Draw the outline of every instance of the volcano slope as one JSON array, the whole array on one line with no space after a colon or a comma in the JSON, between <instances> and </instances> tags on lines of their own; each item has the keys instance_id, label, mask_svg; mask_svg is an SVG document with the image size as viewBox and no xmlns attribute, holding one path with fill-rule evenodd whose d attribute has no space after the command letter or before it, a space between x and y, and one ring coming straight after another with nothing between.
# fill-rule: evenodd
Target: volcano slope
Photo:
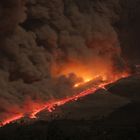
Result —
<instances>
[{"instance_id":1,"label":"volcano slope","mask_svg":"<svg viewBox=\"0 0 140 140\"><path fill-rule=\"evenodd\" d=\"M19 123L13 123L0 128L0 138L3 140L23 140L21 139L28 140L67 140L65 139L72 140L76 140L80 139L83 140L87 139L92 140L100 140L104 139L113 140L126 140L130 139L131 140L135 139L138 140L140 137L139 129L140 127L140 111L139 109L140 101L138 100L140 91L140 87L138 86L140 83L140 79L138 75L133 76L118 81L112 85L109 85L108 88L109 92L102 90L98 91L94 94L86 97L78 101L75 101L64 105L63 107L56 109L56 111L49 115L54 119L47 121L45 121L44 117L48 117L44 111L38 115L42 116L42 120L34 122L35 123L30 124L23 121Z\"/></svg>"},{"instance_id":2,"label":"volcano slope","mask_svg":"<svg viewBox=\"0 0 140 140\"><path fill-rule=\"evenodd\" d=\"M135 75L133 76L132 76L128 78L120 80L119 81L115 83L110 85L109 87L109 91L114 94L120 95L120 96L128 98L133 102L140 102L140 90L139 92L140 86L140 75Z\"/></svg>"},{"instance_id":3,"label":"volcano slope","mask_svg":"<svg viewBox=\"0 0 140 140\"><path fill-rule=\"evenodd\" d=\"M59 119L82 120L80 119L89 120L94 120L102 118L103 116L107 116L116 109L126 105L126 104L130 103L130 100L124 97L121 97L111 93L103 89L99 89L101 90L98 90L94 93L84 97L76 101L66 103L65 105L58 107L51 113L45 112L47 111L42 111L42 112L38 114L39 118L46 120L46 119L51 120L53 115L55 118L55 116Z\"/></svg>"}]
</instances>

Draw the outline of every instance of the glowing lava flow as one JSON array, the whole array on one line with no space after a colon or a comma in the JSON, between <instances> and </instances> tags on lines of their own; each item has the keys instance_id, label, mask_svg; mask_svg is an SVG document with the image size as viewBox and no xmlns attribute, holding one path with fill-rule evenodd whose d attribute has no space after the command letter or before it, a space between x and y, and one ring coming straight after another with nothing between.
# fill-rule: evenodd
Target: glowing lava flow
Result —
<instances>
[{"instance_id":1,"label":"glowing lava flow","mask_svg":"<svg viewBox=\"0 0 140 140\"><path fill-rule=\"evenodd\" d=\"M74 85L75 88L83 85L86 83L90 82L92 79L87 79L82 82L80 82Z\"/></svg>"},{"instance_id":2,"label":"glowing lava flow","mask_svg":"<svg viewBox=\"0 0 140 140\"><path fill-rule=\"evenodd\" d=\"M29 114L29 118L34 119L32 118L36 118L36 115L40 112L44 110L48 110L48 112L52 112L52 111L56 109L54 108L64 105L66 103L70 102L71 101L77 100L81 98L90 94L92 94L96 92L97 90L101 88L106 89L105 86L114 82L120 79L129 76L127 75L122 75L109 82L103 82L95 86L95 84L93 87L81 92L81 93L74 95L73 96L64 98L59 100L49 101L43 104L39 104L38 107L33 108L33 110L31 110ZM3 126L10 123L21 119L22 117L23 119L26 115L26 113L18 113L20 114L7 118L9 119L6 119L0 123L0 126Z\"/></svg>"},{"instance_id":3,"label":"glowing lava flow","mask_svg":"<svg viewBox=\"0 0 140 140\"><path fill-rule=\"evenodd\" d=\"M73 97L68 97L57 101L53 101L49 103L47 103L43 106L41 108L37 109L32 113L31 112L30 118L36 118L36 114L37 114L41 111L45 109L46 109L50 112L52 112L52 111L56 109L54 108L64 105L66 103L70 102L71 101L78 100L80 98L93 93L100 88L102 87L100 86L101 87L96 88L98 87L94 87L86 90L82 92L77 95L71 96Z\"/></svg>"},{"instance_id":4,"label":"glowing lava flow","mask_svg":"<svg viewBox=\"0 0 140 140\"><path fill-rule=\"evenodd\" d=\"M20 113L21 114L18 114L14 116L4 120L4 121L0 123L0 127L10 123L17 120L21 119L23 116L24 118L24 114Z\"/></svg>"}]
</instances>

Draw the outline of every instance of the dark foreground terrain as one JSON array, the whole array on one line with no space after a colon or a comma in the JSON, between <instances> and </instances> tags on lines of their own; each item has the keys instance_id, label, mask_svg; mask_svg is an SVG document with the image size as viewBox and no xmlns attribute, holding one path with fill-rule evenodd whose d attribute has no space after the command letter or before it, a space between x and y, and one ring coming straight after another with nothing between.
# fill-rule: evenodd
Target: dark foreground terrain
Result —
<instances>
[{"instance_id":1,"label":"dark foreground terrain","mask_svg":"<svg viewBox=\"0 0 140 140\"><path fill-rule=\"evenodd\" d=\"M140 89L139 85L140 81L138 74L136 76L121 80L114 84L110 86L109 91L113 94L111 97L118 92L118 96L122 97L123 95L126 99L128 93L128 100L130 100L130 102L116 109L106 116L99 117L98 120L93 117L88 120L80 118L80 114L77 115L79 115L79 119L70 118L59 118L49 121L50 122L44 121L38 121L31 124L21 121L20 123L16 123L10 124L1 128L0 129L0 140L86 140L84 139L91 140L139 140L140 138L140 110L139 108L140 104L139 99ZM102 97L102 101L104 97L102 94L102 96L93 95L93 99L98 99L98 101L100 101L100 97ZM80 105L82 109L82 104L87 104L86 98L85 98L79 102L81 103ZM72 104L76 104L74 103L70 103L70 105L66 105L66 108L70 107L74 108ZM81 108L81 114L86 113L87 113L85 107L83 111ZM96 105L97 107L104 108L99 103L98 107L96 103ZM71 109L72 113L74 113L75 112ZM111 100L110 96L108 96L111 102ZM87 112L92 111L93 108ZM108 113L108 108L106 108L106 109ZM103 103L106 104L106 102ZM121 93L123 92L124 94Z\"/></svg>"},{"instance_id":2,"label":"dark foreground terrain","mask_svg":"<svg viewBox=\"0 0 140 140\"><path fill-rule=\"evenodd\" d=\"M0 129L0 139L3 140L86 140L84 139L91 140L139 140L140 138L140 112L139 108L140 104L138 103L132 103L134 104L129 104L113 113L108 117L106 118L102 118L101 120L95 121L89 120L91 121L80 120L76 121L72 120L55 120L50 122L40 121L37 122L31 125L23 124L11 124Z\"/></svg>"}]
</instances>

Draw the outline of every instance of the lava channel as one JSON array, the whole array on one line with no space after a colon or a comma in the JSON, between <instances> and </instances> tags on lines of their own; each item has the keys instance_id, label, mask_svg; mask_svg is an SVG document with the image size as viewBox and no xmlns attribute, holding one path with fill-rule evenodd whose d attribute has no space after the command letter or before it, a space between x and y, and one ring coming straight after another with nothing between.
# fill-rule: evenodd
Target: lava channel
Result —
<instances>
[{"instance_id":1,"label":"lava channel","mask_svg":"<svg viewBox=\"0 0 140 140\"><path fill-rule=\"evenodd\" d=\"M64 98L59 100L49 101L43 104L43 103L34 108L33 109L28 116L29 116L30 119L35 119L38 113L39 113L44 110L48 110L48 112L53 112L56 108L57 107L61 106L69 102L77 100L83 97L88 95L93 94L98 90L102 88L106 90L108 90L104 87L106 87L106 85L113 83L118 80L122 78L128 77L130 75L121 75L120 77L116 78L115 79L108 82L103 82L98 85L95 86L95 85L92 87L83 91L78 94L74 95L73 96ZM13 116L12 116L4 120L0 123L0 127L1 127L7 124L14 122L23 118L28 115L24 113L20 113Z\"/></svg>"}]
</instances>

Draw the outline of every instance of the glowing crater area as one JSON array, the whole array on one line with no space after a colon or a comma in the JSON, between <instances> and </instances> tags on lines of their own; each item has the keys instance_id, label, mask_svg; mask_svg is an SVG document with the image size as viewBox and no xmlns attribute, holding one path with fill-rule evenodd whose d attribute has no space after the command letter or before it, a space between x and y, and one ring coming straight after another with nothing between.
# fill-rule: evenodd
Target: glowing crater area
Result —
<instances>
[{"instance_id":1,"label":"glowing crater area","mask_svg":"<svg viewBox=\"0 0 140 140\"><path fill-rule=\"evenodd\" d=\"M79 93L75 94L70 97L66 97L58 100L48 101L44 103L45 102L38 103L34 103L30 106L32 106L31 110L27 111L27 112L20 112L14 115L15 116L10 116L6 118L2 121L1 121L0 125L1 127L12 122L14 122L21 119L22 118L26 117L28 111L28 117L31 119L36 119L37 117L37 113L38 115L41 111L46 110L47 110L49 114L49 112L53 112L56 108L57 107L61 106L69 102L73 101L78 100L78 99L88 95L93 94L99 89L102 88L106 90L105 86L118 80L122 78L127 77L130 75L126 72L119 74L118 74L114 76L113 74L112 79L107 79L105 75L93 75L93 73L89 73L85 71L79 69L79 70L74 73L81 77L81 79L74 84L73 87L74 89L77 88L83 87L85 85L91 82L91 81L95 81L99 78L100 80L101 81L96 84L93 84L90 88L88 87ZM62 73L66 75L70 73L67 71L66 73Z\"/></svg>"}]
</instances>

